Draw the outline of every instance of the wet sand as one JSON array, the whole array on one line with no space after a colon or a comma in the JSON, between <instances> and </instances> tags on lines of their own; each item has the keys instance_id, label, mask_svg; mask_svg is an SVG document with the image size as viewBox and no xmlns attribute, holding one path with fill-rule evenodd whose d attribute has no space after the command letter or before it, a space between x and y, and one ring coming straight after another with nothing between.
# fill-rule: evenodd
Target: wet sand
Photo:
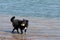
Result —
<instances>
[{"instance_id":1,"label":"wet sand","mask_svg":"<svg viewBox=\"0 0 60 40\"><path fill-rule=\"evenodd\" d=\"M31 18L27 17L18 17L18 16L15 18L23 20L22 19L24 18L29 20L29 26L27 31L28 32L23 34L13 33L15 34L11 33L11 32L13 28L11 24L10 19L12 16L8 15L10 16L3 15L0 15L0 40L60 40L60 19L54 18L56 19L52 19L42 18L35 18L29 17Z\"/></svg>"}]
</instances>

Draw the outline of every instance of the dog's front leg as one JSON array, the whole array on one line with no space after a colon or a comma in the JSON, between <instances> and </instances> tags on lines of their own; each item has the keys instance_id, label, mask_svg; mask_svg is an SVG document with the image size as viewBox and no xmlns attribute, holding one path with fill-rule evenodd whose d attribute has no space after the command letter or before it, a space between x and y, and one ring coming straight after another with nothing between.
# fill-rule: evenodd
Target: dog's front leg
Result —
<instances>
[{"instance_id":1,"label":"dog's front leg","mask_svg":"<svg viewBox=\"0 0 60 40\"><path fill-rule=\"evenodd\" d=\"M21 34L23 34L23 30L21 30Z\"/></svg>"},{"instance_id":2,"label":"dog's front leg","mask_svg":"<svg viewBox=\"0 0 60 40\"><path fill-rule=\"evenodd\" d=\"M27 28L26 26L24 31L25 31L26 34Z\"/></svg>"},{"instance_id":3,"label":"dog's front leg","mask_svg":"<svg viewBox=\"0 0 60 40\"><path fill-rule=\"evenodd\" d=\"M25 34L26 32L27 28L26 30L25 28Z\"/></svg>"}]
</instances>

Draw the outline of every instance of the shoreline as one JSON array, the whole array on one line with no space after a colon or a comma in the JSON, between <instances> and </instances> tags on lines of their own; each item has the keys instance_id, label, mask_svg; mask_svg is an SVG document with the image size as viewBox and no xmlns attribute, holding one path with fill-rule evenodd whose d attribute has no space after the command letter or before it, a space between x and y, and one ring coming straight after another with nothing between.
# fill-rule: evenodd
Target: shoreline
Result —
<instances>
[{"instance_id":1,"label":"shoreline","mask_svg":"<svg viewBox=\"0 0 60 40\"><path fill-rule=\"evenodd\" d=\"M9 17L16 16L17 18L21 17L22 18L28 18L37 19L35 18L40 19L60 19L60 18L54 17L49 18L51 17L34 17L28 16L30 17L26 16L22 16L16 15L4 14L0 14L0 16L3 15L1 16Z\"/></svg>"}]
</instances>

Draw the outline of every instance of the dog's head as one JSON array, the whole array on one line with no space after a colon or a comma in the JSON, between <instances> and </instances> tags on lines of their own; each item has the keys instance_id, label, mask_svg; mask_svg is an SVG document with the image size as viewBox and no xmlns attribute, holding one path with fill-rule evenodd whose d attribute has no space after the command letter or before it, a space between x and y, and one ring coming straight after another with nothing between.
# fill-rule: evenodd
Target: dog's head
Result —
<instances>
[{"instance_id":1,"label":"dog's head","mask_svg":"<svg viewBox=\"0 0 60 40\"><path fill-rule=\"evenodd\" d=\"M26 26L28 24L28 20L23 19L21 23L21 26Z\"/></svg>"},{"instance_id":2,"label":"dog's head","mask_svg":"<svg viewBox=\"0 0 60 40\"><path fill-rule=\"evenodd\" d=\"M27 30L28 26L28 20L23 19L22 26L26 27L25 28L25 30ZM26 32L27 31L25 31L25 32Z\"/></svg>"}]
</instances>

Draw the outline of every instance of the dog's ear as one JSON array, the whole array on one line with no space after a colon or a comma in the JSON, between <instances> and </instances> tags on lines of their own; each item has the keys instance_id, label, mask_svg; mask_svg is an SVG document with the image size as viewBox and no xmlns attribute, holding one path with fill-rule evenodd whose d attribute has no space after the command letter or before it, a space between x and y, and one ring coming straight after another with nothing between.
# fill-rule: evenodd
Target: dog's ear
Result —
<instances>
[{"instance_id":1,"label":"dog's ear","mask_svg":"<svg viewBox=\"0 0 60 40\"><path fill-rule=\"evenodd\" d=\"M25 19L22 20L25 21Z\"/></svg>"},{"instance_id":2,"label":"dog's ear","mask_svg":"<svg viewBox=\"0 0 60 40\"><path fill-rule=\"evenodd\" d=\"M24 20L27 22L29 22L29 20Z\"/></svg>"}]
</instances>

